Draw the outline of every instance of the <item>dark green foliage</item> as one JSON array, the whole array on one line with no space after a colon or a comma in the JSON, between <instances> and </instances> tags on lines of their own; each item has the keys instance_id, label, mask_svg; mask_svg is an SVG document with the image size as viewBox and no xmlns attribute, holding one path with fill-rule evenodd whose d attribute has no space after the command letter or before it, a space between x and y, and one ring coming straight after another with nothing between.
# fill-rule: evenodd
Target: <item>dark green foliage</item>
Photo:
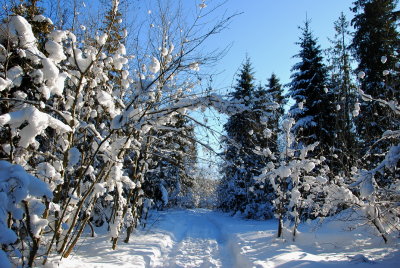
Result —
<instances>
[{"instance_id":1,"label":"dark green foliage","mask_svg":"<svg viewBox=\"0 0 400 268\"><path fill-rule=\"evenodd\" d=\"M357 71L365 73L365 77L360 80L360 88L367 94L376 99L382 99L399 103L400 99L398 68L394 66L399 60L400 43L398 30L399 16L399 12L395 10L398 2L397 0L358 0L353 2L352 10L355 14L352 24L355 30L352 46L355 58L358 60L358 67ZM386 139L381 141L382 134L388 130L397 130L400 123L398 116L392 111L381 105L377 101L369 102L360 101L361 105L361 111L355 122L357 129L357 133L362 144L361 153L364 159L358 164L364 168L369 169L382 161L384 156L394 141ZM382 187L389 185L398 175L394 172L385 171L387 172L375 175L375 179L378 185ZM391 72L385 76L384 71Z\"/></svg>"},{"instance_id":2,"label":"dark green foliage","mask_svg":"<svg viewBox=\"0 0 400 268\"><path fill-rule=\"evenodd\" d=\"M296 123L293 129L298 139L299 146L303 146L315 143L320 141L321 145L313 154L319 154L328 155L333 142L333 125L334 119L333 92L327 89L327 70L323 62L322 53L316 39L313 35L310 28L310 21L306 21L304 27L299 29L303 30L299 41L300 51L296 56L301 61L292 67L292 81L289 85L289 91L288 96L293 98L296 102L291 108L289 112L291 117L295 119Z\"/></svg>"},{"instance_id":3,"label":"dark green foliage","mask_svg":"<svg viewBox=\"0 0 400 268\"><path fill-rule=\"evenodd\" d=\"M260 171L266 161L266 156L255 152L261 148L267 148L269 136L265 135L267 108L268 99L266 90L260 87L257 90L254 85L254 78L250 60L247 58L240 71L234 91L231 95L233 101L240 101L246 105L247 109L230 117L224 126L227 136L223 141L226 147L224 155L223 178L219 188L220 206L223 210L243 213L244 216L251 218L266 218L271 217L271 211L268 201L270 200L268 188L263 182L257 181L256 177L260 175Z\"/></svg>"},{"instance_id":4,"label":"dark green foliage","mask_svg":"<svg viewBox=\"0 0 400 268\"><path fill-rule=\"evenodd\" d=\"M174 117L175 121L170 123L163 129L158 130L153 136L154 141L150 146L149 150L152 163L146 176L144 188L146 197L153 199L158 208L162 208L166 206L171 207L184 206L193 207L192 192L197 152L195 142L194 131L194 127L190 125L183 115L177 115ZM167 194L168 201L167 204L164 200L163 194Z\"/></svg>"},{"instance_id":5,"label":"dark green foliage","mask_svg":"<svg viewBox=\"0 0 400 268\"><path fill-rule=\"evenodd\" d=\"M268 148L273 152L279 152L278 136L280 121L284 114L284 106L286 105L287 101L284 96L283 91L282 85L281 85L279 80L274 73L273 73L268 80L268 84L266 84L266 88L265 92L268 97L268 101L277 103L279 107L275 110L271 112L268 118L267 128L271 131L269 141Z\"/></svg>"},{"instance_id":6,"label":"dark green foliage","mask_svg":"<svg viewBox=\"0 0 400 268\"><path fill-rule=\"evenodd\" d=\"M352 71L351 66L352 60L350 56L350 52L349 41L351 34L348 29L349 23L343 13L334 24L335 34L333 39L329 39L332 45L328 50L329 70L329 87L333 91L334 97L335 111L334 132L335 137L333 151L338 156L333 161L332 169L336 172L343 173L349 176L351 167L355 164L357 145L354 128L352 113L356 99L356 86L352 78Z\"/></svg>"},{"instance_id":7,"label":"dark green foliage","mask_svg":"<svg viewBox=\"0 0 400 268\"><path fill-rule=\"evenodd\" d=\"M398 77L390 75L384 76L383 71L393 69L398 59L398 55L400 46L398 29L399 13L395 11L398 0L358 0L353 2L352 10L355 14L352 24L355 30L352 46L355 58L358 60L358 70L366 73L365 77L361 82L361 88L365 93L370 95L375 98L388 99L400 101L400 94L398 88ZM365 144L367 148L376 142L381 136L385 129L395 129L399 122L395 120L393 115L377 103L363 103L361 107L361 115L356 122L358 133ZM386 63L381 62L382 55L388 58Z\"/></svg>"}]
</instances>

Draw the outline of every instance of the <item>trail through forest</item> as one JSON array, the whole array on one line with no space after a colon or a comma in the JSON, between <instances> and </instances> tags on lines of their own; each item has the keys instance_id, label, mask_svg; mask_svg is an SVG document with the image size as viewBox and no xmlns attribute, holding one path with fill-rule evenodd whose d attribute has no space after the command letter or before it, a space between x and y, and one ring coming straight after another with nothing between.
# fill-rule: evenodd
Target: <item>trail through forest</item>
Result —
<instances>
[{"instance_id":1,"label":"trail through forest","mask_svg":"<svg viewBox=\"0 0 400 268\"><path fill-rule=\"evenodd\" d=\"M229 268L266 267L353 267L356 263L358 268L363 267L382 267L386 268L395 267L400 263L400 241L395 239L386 245L381 241L380 237L374 234L374 230L366 225L353 230L355 222L350 223L334 219L325 222L321 225L314 222L302 225L300 229L300 233L294 243L291 238L291 233L287 229L283 239L276 239L276 220L263 221L245 220L214 211L197 209L195 210L173 210L157 212L152 212L146 228L137 231L129 244L121 242L115 251L111 250L110 241L104 230L98 229L98 235L94 238L87 237L78 247L75 255L61 261L53 260L54 267L68 268L91 267L103 268L118 267L122 268L133 267L175 268L182 267L225 267Z\"/></svg>"}]
</instances>

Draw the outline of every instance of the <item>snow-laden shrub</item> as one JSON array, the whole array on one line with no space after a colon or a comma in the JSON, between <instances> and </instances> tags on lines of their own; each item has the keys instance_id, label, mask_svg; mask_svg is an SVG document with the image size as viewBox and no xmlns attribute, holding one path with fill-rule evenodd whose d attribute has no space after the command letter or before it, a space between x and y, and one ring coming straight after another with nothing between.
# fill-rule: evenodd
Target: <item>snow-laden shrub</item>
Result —
<instances>
[{"instance_id":1,"label":"snow-laden shrub","mask_svg":"<svg viewBox=\"0 0 400 268\"><path fill-rule=\"evenodd\" d=\"M374 146L379 146L379 142L391 140L391 144L384 153L384 159L378 163L374 168L368 169L354 170L353 183L349 185L351 190L356 191L360 201L356 204L364 213L367 220L374 226L375 226L386 243L388 240L388 234L399 231L400 215L399 203L400 201L400 179L399 175L400 151L400 130L386 130L383 134L381 138ZM394 114L396 121L400 114L400 105L394 100L390 100L376 99L359 89L359 94L363 101L368 102L376 102L385 107ZM385 179L385 182L378 182L377 178L390 178L389 180Z\"/></svg>"},{"instance_id":2,"label":"snow-laden shrub","mask_svg":"<svg viewBox=\"0 0 400 268\"><path fill-rule=\"evenodd\" d=\"M285 118L282 123L282 132L285 140L284 147L280 156L275 156L272 158L277 160L276 163L269 162L263 170L262 175L257 178L260 180L267 181L271 184L275 198L273 201L274 209L274 214L278 221L278 237L282 236L283 229L283 224L285 220L293 221L294 225L293 234L293 239L296 234L297 228L300 220L318 215L317 208L320 202L323 202L324 195L322 191L322 186L328 182L327 177L324 171L323 162L325 158L318 158L311 156L314 149L318 146L318 142L310 145L301 147L295 143L296 140L292 133L292 129L295 124L294 118Z\"/></svg>"},{"instance_id":3,"label":"snow-laden shrub","mask_svg":"<svg viewBox=\"0 0 400 268\"><path fill-rule=\"evenodd\" d=\"M47 202L52 198L53 194L46 183L29 174L19 165L14 165L6 161L0 161L0 242L7 251L10 256L18 258L21 253L17 249L15 250L9 245L25 243L30 249L30 256L36 254L35 244L39 244L42 231L48 224L47 219L42 219L42 215L45 209L44 198ZM6 253L0 250L0 263L2 268L11 267L11 263L7 259ZM25 226L27 233L27 238L18 237L15 232L18 226Z\"/></svg>"}]
</instances>

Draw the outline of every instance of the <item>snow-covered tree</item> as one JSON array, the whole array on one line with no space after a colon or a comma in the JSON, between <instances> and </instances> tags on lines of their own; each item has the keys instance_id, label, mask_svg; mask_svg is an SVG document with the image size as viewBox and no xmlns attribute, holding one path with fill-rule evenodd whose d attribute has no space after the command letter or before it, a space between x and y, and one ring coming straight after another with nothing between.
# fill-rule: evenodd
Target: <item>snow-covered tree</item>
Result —
<instances>
[{"instance_id":1,"label":"snow-covered tree","mask_svg":"<svg viewBox=\"0 0 400 268\"><path fill-rule=\"evenodd\" d=\"M12 267L10 262L3 256L7 253L12 257L22 257L26 254L28 258L26 265L32 267L41 242L41 236L45 227L48 225L48 220L41 217L46 208L42 200L52 198L53 194L46 183L29 174L19 165L13 165L6 161L0 160L0 213L0 242L3 246L0 250L0 262L3 268ZM17 245L24 244L28 253L24 252L24 248L8 251L12 245ZM20 230L26 230L22 237ZM6 249L6 253L2 250Z\"/></svg>"},{"instance_id":2,"label":"snow-covered tree","mask_svg":"<svg viewBox=\"0 0 400 268\"><path fill-rule=\"evenodd\" d=\"M284 106L286 105L287 101L284 95L282 86L279 81L276 75L273 73L268 80L268 82L265 86L266 90L267 99L271 102L277 103L279 107L266 116L268 121L267 126L267 130L270 134L268 148L273 152L279 152L279 139L278 135L280 128L280 124L282 119L284 115Z\"/></svg>"},{"instance_id":3,"label":"snow-covered tree","mask_svg":"<svg viewBox=\"0 0 400 268\"><path fill-rule=\"evenodd\" d=\"M194 127L188 124L188 120L181 115L176 115L173 121L164 127L160 127L154 135L155 139L150 149L152 164L150 164L148 173L146 174L145 191L146 196L150 197L156 203L159 208L179 206L194 206L190 197L193 185L193 172L195 168L197 152L195 145Z\"/></svg>"},{"instance_id":4,"label":"snow-covered tree","mask_svg":"<svg viewBox=\"0 0 400 268\"><path fill-rule=\"evenodd\" d=\"M278 230L277 237L283 237L284 221L288 220L293 222L293 239L295 238L298 224L302 221L318 214L315 209L321 194L322 194L320 186L327 182L327 180L322 171L321 164L324 159L311 158L308 154L316 149L318 142L299 149L295 149L294 145L296 139L292 132L295 122L293 118L287 118L283 120L281 129L284 139L284 147L281 153L273 153L274 159L280 159L277 161L269 161L262 170L262 174L255 179L265 184L270 182L274 198L273 202L274 208L274 214L278 221ZM314 169L320 169L315 174Z\"/></svg>"},{"instance_id":5,"label":"snow-covered tree","mask_svg":"<svg viewBox=\"0 0 400 268\"><path fill-rule=\"evenodd\" d=\"M268 121L267 114L271 108L271 100L268 101L266 91L262 88L256 89L250 60L247 58L238 76L237 83L232 94L232 100L242 102L247 108L245 111L232 115L224 126L226 133L224 140L225 148L224 158L223 175L219 193L220 199L220 207L225 210L235 212L243 213L244 216L251 218L267 218L271 216L271 212L268 202L268 188L253 179L260 174L260 170L265 160L265 156L254 151L258 148L266 148L271 133L266 130L265 125Z\"/></svg>"},{"instance_id":6,"label":"snow-covered tree","mask_svg":"<svg viewBox=\"0 0 400 268\"><path fill-rule=\"evenodd\" d=\"M377 142L376 147L382 141L391 146L381 148L384 157L382 161L371 167L359 170L354 170L353 183L349 186L355 193L359 200L354 206L360 209L369 223L376 227L385 242L389 239L389 234L400 230L398 223L400 219L399 201L400 197L398 189L400 184L399 168L400 158L400 132L397 125L393 130L388 127ZM360 96L365 102L378 104L384 108L391 111L398 118L400 114L400 107L398 102L392 99L388 100L375 98L359 89ZM368 157L368 152L364 157Z\"/></svg>"},{"instance_id":7,"label":"snow-covered tree","mask_svg":"<svg viewBox=\"0 0 400 268\"><path fill-rule=\"evenodd\" d=\"M50 33L54 28L53 24L50 19L43 16L44 10L40 5L41 0L21 0L20 3L12 8L14 13L25 18L32 27L33 34L34 34L38 42L39 48L43 48L47 39L46 35Z\"/></svg>"},{"instance_id":8,"label":"snow-covered tree","mask_svg":"<svg viewBox=\"0 0 400 268\"><path fill-rule=\"evenodd\" d=\"M352 74L351 62L353 62L350 51L350 40L351 34L348 28L349 24L343 12L334 24L335 34L331 40L330 38L331 46L327 51L329 75L328 82L329 87L333 91L334 97L335 118L334 125L334 142L332 152L337 157L332 159L331 169L336 173L344 173L349 177L351 169L354 165L357 157L356 153L357 145L354 128L353 116L352 113L356 99L356 86Z\"/></svg>"},{"instance_id":9,"label":"snow-covered tree","mask_svg":"<svg viewBox=\"0 0 400 268\"><path fill-rule=\"evenodd\" d=\"M143 204L149 204L143 197L142 187L149 164L149 145L152 141L154 131L173 122L174 118L200 106L214 106L223 112L230 107L221 97L215 95L203 96L190 93L196 84L187 79L182 79L181 74L195 74L202 62L207 62L201 55L191 56L205 39L221 30L229 18L223 18L203 35L190 41L183 41L194 36L195 25L203 25L197 16L188 31L179 31L176 35L183 39L177 41L175 50L172 40L151 56L141 56L141 68L130 72L127 65L129 59L122 39L115 39L113 49L106 49L113 27L117 23L119 0L113 0L105 28L87 40L85 35L76 35L70 30L54 29L40 37L40 43L30 23L21 15L12 15L5 17L0 26L0 128L0 155L13 165L19 165L46 184L52 193L41 198L29 199L24 214L8 214L6 221L12 225L15 233L22 234L30 215L42 214L41 231L26 240L11 241L4 245L0 254L20 254L18 258L12 258L15 265L37 266L41 262L45 263L51 254L58 254L63 257L69 257L85 228L93 222L108 224L112 245L115 250L122 230L127 229L126 243L133 229L141 218ZM30 206L41 202L42 211ZM41 20L52 23L42 15L39 15ZM4 190L8 199L11 193ZM119 79L114 79L117 72ZM22 196L18 202L26 198Z\"/></svg>"},{"instance_id":10,"label":"snow-covered tree","mask_svg":"<svg viewBox=\"0 0 400 268\"><path fill-rule=\"evenodd\" d=\"M296 56L301 60L291 68L293 73L291 76L292 80L289 86L288 96L294 99L295 103L289 110L290 115L295 119L296 123L293 127L300 146L306 146L320 141L320 146L316 149L315 154L328 154L333 144L334 137L333 126L332 122L334 122L333 93L327 87L327 70L323 62L322 53L316 39L313 35L310 28L310 22L308 19L302 29L302 35L299 42L300 52Z\"/></svg>"},{"instance_id":11,"label":"snow-covered tree","mask_svg":"<svg viewBox=\"0 0 400 268\"><path fill-rule=\"evenodd\" d=\"M352 24L355 30L352 46L358 65L357 71L360 77L364 77L361 81L361 87L364 92L374 98L388 99L400 102L400 95L398 90L399 82L398 76L394 75L393 71L398 60L399 43L398 20L398 12L396 12L398 0L358 0L353 2L352 11L356 14L352 20ZM357 131L365 145L364 152L379 139L388 127L392 129L399 124L398 117L377 103L371 102L372 103L359 102L361 112L356 121ZM388 143L384 149L382 146L373 148L371 152L372 158L368 159L376 164L383 152L381 148L386 151ZM368 165L367 161L363 161Z\"/></svg>"}]
</instances>

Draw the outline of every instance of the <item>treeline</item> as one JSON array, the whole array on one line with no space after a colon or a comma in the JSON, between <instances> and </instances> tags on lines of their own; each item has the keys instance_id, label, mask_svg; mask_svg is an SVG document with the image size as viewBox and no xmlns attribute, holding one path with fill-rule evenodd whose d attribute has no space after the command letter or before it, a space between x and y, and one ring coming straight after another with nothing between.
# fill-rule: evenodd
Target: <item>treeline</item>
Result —
<instances>
[{"instance_id":1,"label":"treeline","mask_svg":"<svg viewBox=\"0 0 400 268\"><path fill-rule=\"evenodd\" d=\"M396 0L356 0L351 7L355 17L349 22L342 13L334 24L335 34L330 40L331 48L322 50L313 34L309 19L300 27L301 33L298 43L299 53L294 56L300 60L292 68L291 82L283 87L273 73L266 85L256 84L250 58L243 63L231 95L231 100L244 102L249 109L243 112L232 115L224 126L227 136L222 139L224 145L222 174L223 178L218 191L220 208L249 218L266 219L274 217L279 218L278 237L282 235L284 220L293 222L292 234L294 239L299 221L332 215L350 207L362 218L373 225L386 242L390 233L399 232L400 198L398 188L400 181L399 166L400 152L399 135L400 65L399 61L400 43L398 28L399 14ZM272 111L262 104L274 102L278 107Z\"/></svg>"}]
</instances>

